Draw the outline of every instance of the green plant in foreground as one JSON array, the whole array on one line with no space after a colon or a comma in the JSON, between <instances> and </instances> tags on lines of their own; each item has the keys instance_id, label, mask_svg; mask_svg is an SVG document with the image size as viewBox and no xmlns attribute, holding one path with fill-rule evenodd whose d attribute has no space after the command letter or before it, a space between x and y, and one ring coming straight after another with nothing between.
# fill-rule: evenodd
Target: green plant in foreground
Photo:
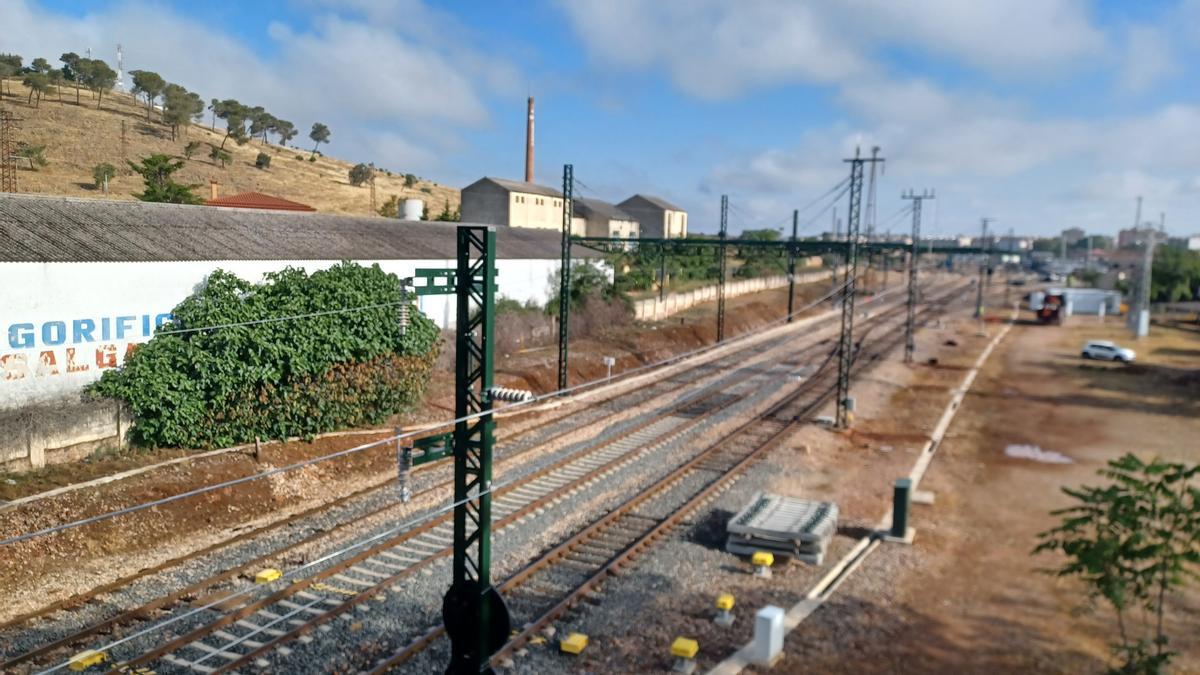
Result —
<instances>
[{"instance_id":1,"label":"green plant in foreground","mask_svg":"<svg viewBox=\"0 0 1200 675\"><path fill-rule=\"evenodd\" d=\"M422 397L440 345L437 325L410 306L408 328L402 331L397 317L401 296L399 278L380 269L345 262L310 275L294 267L267 274L263 284L253 284L221 270L213 272L200 290L180 303L158 333L130 356L120 370L109 370L89 389L93 394L123 400L135 416L131 436L138 444L177 447L219 447L266 438L309 437L324 431L383 423L391 415L411 409ZM170 332L272 318L315 314L319 316L187 332Z\"/></svg>"},{"instance_id":2,"label":"green plant in foreground","mask_svg":"<svg viewBox=\"0 0 1200 675\"><path fill-rule=\"evenodd\" d=\"M1160 673L1176 654L1167 649L1169 641L1163 627L1168 595L1188 581L1200 577L1200 489L1194 484L1200 465L1166 462L1157 458L1147 463L1128 453L1098 472L1113 482L1104 487L1063 488L1076 502L1071 506L1051 513L1062 518L1061 524L1038 535L1041 541L1033 552L1062 551L1067 560L1059 569L1047 571L1058 576L1077 576L1085 582L1090 599L1104 598L1116 612L1119 641L1112 644L1113 653L1123 662L1110 673L1133 674Z\"/></svg>"}]
</instances>

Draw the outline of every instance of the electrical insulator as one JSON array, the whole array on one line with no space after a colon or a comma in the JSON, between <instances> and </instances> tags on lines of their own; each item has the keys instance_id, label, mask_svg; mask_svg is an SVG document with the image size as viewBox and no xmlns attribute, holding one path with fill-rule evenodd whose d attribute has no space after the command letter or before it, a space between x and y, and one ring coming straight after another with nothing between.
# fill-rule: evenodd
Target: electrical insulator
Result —
<instances>
[{"instance_id":1,"label":"electrical insulator","mask_svg":"<svg viewBox=\"0 0 1200 675\"><path fill-rule=\"evenodd\" d=\"M533 400L534 396L531 391L510 388L498 387L493 387L488 392L493 402L502 402L515 403Z\"/></svg>"}]
</instances>

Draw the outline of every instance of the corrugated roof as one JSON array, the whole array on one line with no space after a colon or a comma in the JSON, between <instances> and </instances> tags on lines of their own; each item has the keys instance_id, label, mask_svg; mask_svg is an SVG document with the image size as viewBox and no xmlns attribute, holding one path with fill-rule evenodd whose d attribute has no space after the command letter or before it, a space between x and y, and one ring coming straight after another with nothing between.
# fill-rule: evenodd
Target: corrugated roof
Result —
<instances>
[{"instance_id":1,"label":"corrugated roof","mask_svg":"<svg viewBox=\"0 0 1200 675\"><path fill-rule=\"evenodd\" d=\"M455 224L332 214L276 211L30 195L0 194L0 262L107 262L201 260L330 260L453 259L456 252ZM497 228L497 257L505 259L559 259L562 235L555 231L517 228ZM576 246L573 256L592 258L599 254Z\"/></svg>"},{"instance_id":2,"label":"corrugated roof","mask_svg":"<svg viewBox=\"0 0 1200 675\"><path fill-rule=\"evenodd\" d=\"M574 198L573 203L574 215L584 217L596 216L610 220L625 220L632 221L636 219L613 204L598 199L588 198Z\"/></svg>"},{"instance_id":3,"label":"corrugated roof","mask_svg":"<svg viewBox=\"0 0 1200 675\"><path fill-rule=\"evenodd\" d=\"M293 211L315 211L316 209L308 205L278 197L258 192L246 192L204 201L205 206L229 207Z\"/></svg>"},{"instance_id":4,"label":"corrugated roof","mask_svg":"<svg viewBox=\"0 0 1200 675\"><path fill-rule=\"evenodd\" d=\"M561 198L562 194L560 190L532 183L524 182L492 177L484 177L472 185L485 181L491 182L510 192L518 192L530 194L535 194ZM470 185L465 189L470 189Z\"/></svg>"},{"instance_id":5,"label":"corrugated roof","mask_svg":"<svg viewBox=\"0 0 1200 675\"><path fill-rule=\"evenodd\" d=\"M636 198L642 199L664 210L683 211L685 210L659 197L639 193L620 203L622 205L630 200Z\"/></svg>"}]
</instances>

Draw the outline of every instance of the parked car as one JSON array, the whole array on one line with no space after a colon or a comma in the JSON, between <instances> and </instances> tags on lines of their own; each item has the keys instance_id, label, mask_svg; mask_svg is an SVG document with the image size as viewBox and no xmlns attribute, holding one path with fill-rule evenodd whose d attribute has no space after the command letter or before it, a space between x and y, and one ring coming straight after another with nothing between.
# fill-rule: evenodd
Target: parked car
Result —
<instances>
[{"instance_id":1,"label":"parked car","mask_svg":"<svg viewBox=\"0 0 1200 675\"><path fill-rule=\"evenodd\" d=\"M1130 363L1134 361L1136 357L1135 352L1130 349L1121 347L1110 341L1089 341L1084 346L1080 355L1085 359L1091 359L1117 361L1124 363Z\"/></svg>"}]
</instances>

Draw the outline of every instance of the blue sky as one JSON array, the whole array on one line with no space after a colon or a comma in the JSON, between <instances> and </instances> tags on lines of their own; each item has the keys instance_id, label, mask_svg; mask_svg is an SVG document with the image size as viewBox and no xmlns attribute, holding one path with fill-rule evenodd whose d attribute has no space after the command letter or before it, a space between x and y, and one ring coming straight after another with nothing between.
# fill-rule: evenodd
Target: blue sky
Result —
<instances>
[{"instance_id":1,"label":"blue sky","mask_svg":"<svg viewBox=\"0 0 1200 675\"><path fill-rule=\"evenodd\" d=\"M537 180L557 186L563 162L572 162L585 194L618 201L635 192L659 193L690 210L693 229L713 231L720 193L731 194L734 228L782 224L790 213L841 181L854 146L880 145L888 163L879 183L879 220L897 212L904 188L936 188L937 205L926 212L925 231L973 233L981 216L995 217L999 229L1046 235L1074 225L1105 234L1132 224L1135 196L1144 195L1147 219L1165 211L1171 232L1200 232L1200 83L1195 64L1200 40L1200 0L1089 2L1082 0L845 0L834 2L687 0L550 0L436 3L419 0L317 0L170 2L8 0L0 6L0 24L8 25L0 50L52 58L67 50L110 58L117 42L124 44L128 69L151 69L203 95L259 104L305 129L320 120L334 130L328 153L462 186L485 174L519 179L523 165L524 99L537 97Z\"/></svg>"}]
</instances>

